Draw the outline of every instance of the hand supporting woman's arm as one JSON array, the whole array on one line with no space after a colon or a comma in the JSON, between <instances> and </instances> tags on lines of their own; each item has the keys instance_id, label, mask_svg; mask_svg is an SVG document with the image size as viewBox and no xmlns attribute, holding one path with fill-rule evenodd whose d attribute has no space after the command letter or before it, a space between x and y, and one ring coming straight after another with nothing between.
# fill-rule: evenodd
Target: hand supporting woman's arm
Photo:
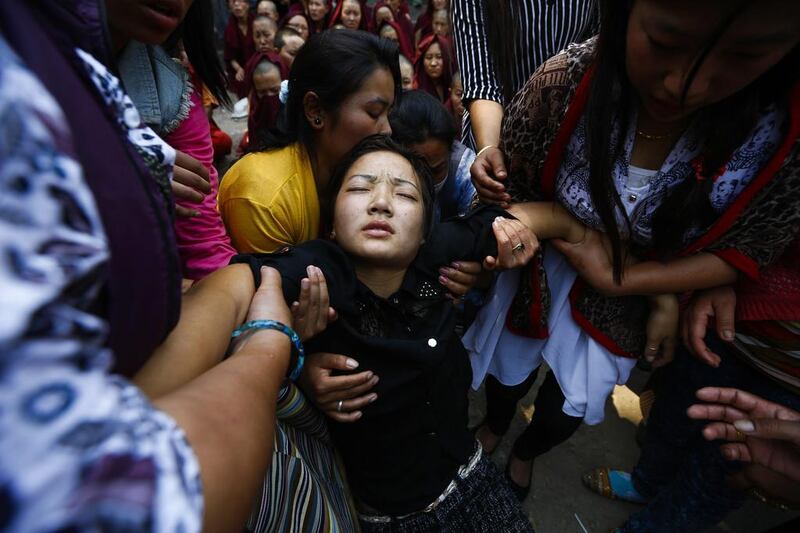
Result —
<instances>
[{"instance_id":1,"label":"hand supporting woman's arm","mask_svg":"<svg viewBox=\"0 0 800 533\"><path fill-rule=\"evenodd\" d=\"M668 293L676 293L734 283L738 276L738 270L716 255L704 252L663 263L658 261L646 261L626 266L621 284L614 283L612 265L601 233L589 230L584 240L577 244L572 244L559 240L553 240L552 244L564 254L582 278L600 292L611 296L634 295L650 295Z\"/></svg>"},{"instance_id":2,"label":"hand supporting woman's arm","mask_svg":"<svg viewBox=\"0 0 800 533\"><path fill-rule=\"evenodd\" d=\"M289 338L280 331L262 330L252 334L236 354L191 382L158 399L155 405L173 417L185 433L200 464L204 493L204 531L228 531L240 529L245 522L268 466L273 438L276 400L279 388L287 371L290 352ZM251 303L248 319L270 318L287 324L291 324L291 315L285 303L278 271L264 268L262 272L262 283ZM222 324L218 328L229 334Z\"/></svg>"},{"instance_id":3,"label":"hand supporting woman's arm","mask_svg":"<svg viewBox=\"0 0 800 533\"><path fill-rule=\"evenodd\" d=\"M541 240L559 238L571 243L579 243L583 240L587 230L585 226L571 215L563 206L556 202L526 202L512 205L506 210L528 227Z\"/></svg>"}]
</instances>

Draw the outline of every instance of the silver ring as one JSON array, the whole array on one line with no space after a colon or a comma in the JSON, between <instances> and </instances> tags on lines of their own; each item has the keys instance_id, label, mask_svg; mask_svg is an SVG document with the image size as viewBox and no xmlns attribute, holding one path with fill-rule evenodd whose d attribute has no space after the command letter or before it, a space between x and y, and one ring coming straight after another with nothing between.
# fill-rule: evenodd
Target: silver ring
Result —
<instances>
[{"instance_id":1,"label":"silver ring","mask_svg":"<svg viewBox=\"0 0 800 533\"><path fill-rule=\"evenodd\" d=\"M517 252L522 251L526 248L525 247L524 243L521 242L512 247L512 253L516 253Z\"/></svg>"},{"instance_id":2,"label":"silver ring","mask_svg":"<svg viewBox=\"0 0 800 533\"><path fill-rule=\"evenodd\" d=\"M341 399L340 401L338 401L336 410L338 411L336 412L341 412L342 410L343 402Z\"/></svg>"}]
</instances>

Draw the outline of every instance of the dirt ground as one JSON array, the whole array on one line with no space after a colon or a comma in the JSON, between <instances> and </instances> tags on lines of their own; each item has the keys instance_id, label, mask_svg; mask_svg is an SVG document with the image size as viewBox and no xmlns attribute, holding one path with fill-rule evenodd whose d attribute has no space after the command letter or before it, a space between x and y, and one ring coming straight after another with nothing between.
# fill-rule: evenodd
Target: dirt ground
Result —
<instances>
[{"instance_id":1,"label":"dirt ground","mask_svg":"<svg viewBox=\"0 0 800 533\"><path fill-rule=\"evenodd\" d=\"M605 499L585 489L581 483L581 475L587 470L601 466L630 470L638 458L638 450L634 437L636 427L641 419L638 397L634 390L640 390L648 375L635 369L627 386L617 387L606 407L606 420L598 426L582 426L572 438L536 461L533 474L533 487L523 506L538 533L564 532L585 533L605 533L622 524L628 515L637 510L640 506ZM765 531L800 515L775 510L752 500L709 532L756 533ZM539 382L522 401L508 434L492 456L499 469L504 469L510 449L516 436L520 434L533 412L533 402ZM215 113L215 118L220 127L231 135L236 148L246 127L246 120L232 120L227 110L219 109ZM470 412L470 424L475 426L483 419L485 410L483 390L471 393ZM220 166L220 177L235 159L229 156Z\"/></svg>"}]
</instances>

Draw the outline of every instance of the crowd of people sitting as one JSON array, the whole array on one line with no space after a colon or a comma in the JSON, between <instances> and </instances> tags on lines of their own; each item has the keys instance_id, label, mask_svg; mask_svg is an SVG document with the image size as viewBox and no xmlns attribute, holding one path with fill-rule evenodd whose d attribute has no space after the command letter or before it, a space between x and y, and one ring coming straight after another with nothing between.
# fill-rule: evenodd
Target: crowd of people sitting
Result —
<instances>
[{"instance_id":1,"label":"crowd of people sitting","mask_svg":"<svg viewBox=\"0 0 800 533\"><path fill-rule=\"evenodd\" d=\"M601 465L583 475L583 485L600 495L641 505L615 532L703 531L752 498L784 510L800 505L800 18L800 4L791 0L517 0L376 0L5 0L0 7L0 372L0 531L102 531L528 532L538 509L526 507L536 459L572 437L582 424L602 424L609 396L638 367L651 375L641 395L646 417L638 433L641 454L631 472ZM533 417L514 443L504 470L490 460L537 377ZM237 147L215 118L221 107L247 109L247 131ZM486 416L475 428L468 425L469 389L486 391ZM217 166L235 160L222 177Z\"/></svg>"}]
</instances>

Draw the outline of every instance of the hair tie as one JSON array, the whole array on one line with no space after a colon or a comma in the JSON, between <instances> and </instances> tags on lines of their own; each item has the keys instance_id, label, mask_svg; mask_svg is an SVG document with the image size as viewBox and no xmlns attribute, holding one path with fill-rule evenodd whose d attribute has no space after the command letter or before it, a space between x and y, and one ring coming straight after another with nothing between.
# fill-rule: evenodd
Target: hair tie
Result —
<instances>
[{"instance_id":1,"label":"hair tie","mask_svg":"<svg viewBox=\"0 0 800 533\"><path fill-rule=\"evenodd\" d=\"M283 80L280 86L279 99L281 103L285 105L288 99L289 93L289 80Z\"/></svg>"}]
</instances>

